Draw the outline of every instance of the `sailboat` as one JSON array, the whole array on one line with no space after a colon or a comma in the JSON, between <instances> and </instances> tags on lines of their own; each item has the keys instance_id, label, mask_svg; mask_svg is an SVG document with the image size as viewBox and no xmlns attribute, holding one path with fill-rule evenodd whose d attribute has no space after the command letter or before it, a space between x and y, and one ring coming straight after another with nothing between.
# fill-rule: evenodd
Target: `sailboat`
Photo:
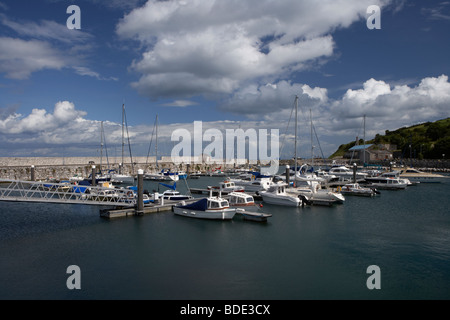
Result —
<instances>
[{"instance_id":1,"label":"sailboat","mask_svg":"<svg viewBox=\"0 0 450 320\"><path fill-rule=\"evenodd\" d=\"M169 169L162 169L161 171L145 172L144 177L145 180L162 181L178 181L180 177L176 172L173 172ZM152 134L152 138L150 142L147 158L147 160L150 153L151 146L153 139L154 132L156 136L155 143L155 166L157 170L159 169L158 160L158 115L156 115L154 126Z\"/></svg>"},{"instance_id":2,"label":"sailboat","mask_svg":"<svg viewBox=\"0 0 450 320\"><path fill-rule=\"evenodd\" d=\"M127 175L123 173L124 158L124 147L125 143L124 141L125 133L124 135L125 123L125 116L126 118L124 103L122 106L122 162L119 167L119 173L112 173L111 176L111 182L115 183L130 184L134 184L134 177L130 175ZM129 135L128 137L128 144L129 142ZM131 149L130 151L130 157L131 155ZM128 128L127 131L128 133Z\"/></svg>"}]
</instances>

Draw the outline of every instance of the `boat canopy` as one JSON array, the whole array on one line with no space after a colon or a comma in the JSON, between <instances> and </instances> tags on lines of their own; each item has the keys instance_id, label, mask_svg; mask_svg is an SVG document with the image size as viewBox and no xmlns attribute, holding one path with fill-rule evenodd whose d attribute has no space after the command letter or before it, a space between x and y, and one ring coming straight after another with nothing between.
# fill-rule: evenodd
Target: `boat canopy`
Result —
<instances>
[{"instance_id":1,"label":"boat canopy","mask_svg":"<svg viewBox=\"0 0 450 320\"><path fill-rule=\"evenodd\" d=\"M205 198L191 204L183 205L185 206L180 206L180 208L203 211L207 210L208 202L207 198Z\"/></svg>"}]
</instances>

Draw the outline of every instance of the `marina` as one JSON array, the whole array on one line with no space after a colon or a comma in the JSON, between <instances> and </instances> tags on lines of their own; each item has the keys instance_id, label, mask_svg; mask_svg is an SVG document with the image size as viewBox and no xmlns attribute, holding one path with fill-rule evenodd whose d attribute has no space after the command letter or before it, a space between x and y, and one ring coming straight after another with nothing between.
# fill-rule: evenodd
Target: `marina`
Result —
<instances>
[{"instance_id":1,"label":"marina","mask_svg":"<svg viewBox=\"0 0 450 320\"><path fill-rule=\"evenodd\" d=\"M399 191L386 190L373 197L347 197L343 205L324 206L312 205L293 207L275 205L256 200L252 215L246 216L237 212L231 220L209 221L205 219L190 219L174 214L171 202L144 207L144 214L136 215L133 206L120 209L93 205L38 203L1 201L0 248L3 258L0 262L2 287L0 291L0 298L17 299L41 298L52 299L205 299L212 296L216 299L418 299L448 298L450 278L447 262L450 257L448 237L450 222L446 199L450 191L448 182L438 184L422 184ZM66 283L65 270L58 272L60 268L73 264L81 266L83 289L78 292L70 292L58 282ZM374 264L381 267L383 288L376 292L366 289L366 267ZM188 187L197 188L209 185L218 185L223 177L204 177L190 182ZM159 185L155 182L145 180L143 189L154 190ZM186 185L178 183L177 190L184 194L188 192ZM212 287L208 284L213 278L216 284ZM261 211L268 216L259 216ZM183 264L183 269L174 267Z\"/></svg>"},{"instance_id":2,"label":"marina","mask_svg":"<svg viewBox=\"0 0 450 320\"><path fill-rule=\"evenodd\" d=\"M129 300L153 302L146 313L179 319L185 315L215 317L259 314L279 319L308 314L298 305L300 300L450 300L450 90L449 1L341 1L276 0L254 1L203 0L63 1L0 0L0 21L2 25L0 69L0 300Z\"/></svg>"}]
</instances>

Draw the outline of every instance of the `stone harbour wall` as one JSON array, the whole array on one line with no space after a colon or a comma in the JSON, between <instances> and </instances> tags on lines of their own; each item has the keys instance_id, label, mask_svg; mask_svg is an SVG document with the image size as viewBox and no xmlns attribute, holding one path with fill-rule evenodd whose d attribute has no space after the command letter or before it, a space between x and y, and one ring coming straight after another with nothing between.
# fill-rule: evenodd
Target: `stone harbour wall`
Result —
<instances>
[{"instance_id":1,"label":"stone harbour wall","mask_svg":"<svg viewBox=\"0 0 450 320\"><path fill-rule=\"evenodd\" d=\"M100 157L0 157L0 179L29 180L31 177L31 166L35 166L35 176L36 180L46 180L52 178L60 180L64 180L74 176L88 177L92 172L92 166L95 165L98 169L101 161ZM194 163L189 166L185 164L176 165L170 162L163 162L159 161L159 169L181 170L187 172L195 172L200 171L205 172L212 171L219 167L223 170L235 168L235 165L226 165L213 163L199 164ZM156 170L155 157L133 157L134 166L126 159L123 168L123 173L128 174L135 175L140 168L146 172L152 172ZM450 160L445 159L439 160L412 160L413 167L426 171L445 172L450 172ZM118 170L119 166L118 157L113 162L109 161L109 168ZM280 166L287 164L294 165L293 160L280 160ZM315 166L326 165L323 161L316 159L314 161ZM105 159L102 159L102 169L107 171L108 167ZM403 159L403 165L409 166L411 161ZM297 163L312 163L305 159L301 160ZM381 162L377 164L384 165L389 165L384 162ZM330 165L331 161L327 159L326 164ZM395 163L399 165L400 161Z\"/></svg>"},{"instance_id":2,"label":"stone harbour wall","mask_svg":"<svg viewBox=\"0 0 450 320\"><path fill-rule=\"evenodd\" d=\"M92 172L92 167L94 164L98 170L101 162L100 157L5 157L0 157L0 179L23 180L31 180L31 167L34 166L35 170L35 180L45 180L53 178L60 180L65 180L75 176L88 177ZM125 159L122 172L125 174L137 175L137 170L141 169L145 172L152 172L156 170L155 157L133 157L133 166L130 162L129 158ZM159 170L164 169L190 171L208 171L213 170L220 165L222 169L229 168L233 168L233 165L222 166L222 165L213 163L207 164L191 164L189 167L185 164L176 165L172 163L158 161ZM118 171L119 167L119 163L117 158L114 162L109 161L109 168ZM107 170L108 166L105 159L102 159L102 166L103 170Z\"/></svg>"}]
</instances>

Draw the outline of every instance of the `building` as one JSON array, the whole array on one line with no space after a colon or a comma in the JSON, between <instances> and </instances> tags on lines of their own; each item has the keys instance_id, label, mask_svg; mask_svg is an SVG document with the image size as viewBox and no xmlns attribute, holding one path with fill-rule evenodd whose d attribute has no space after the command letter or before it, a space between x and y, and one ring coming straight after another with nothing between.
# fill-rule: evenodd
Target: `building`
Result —
<instances>
[{"instance_id":1,"label":"building","mask_svg":"<svg viewBox=\"0 0 450 320\"><path fill-rule=\"evenodd\" d=\"M348 150L344 157L349 158L355 160L359 160L361 163L373 161L388 161L393 159L393 152L396 148L396 145L384 144L368 144L364 145L357 145L353 147Z\"/></svg>"}]
</instances>

